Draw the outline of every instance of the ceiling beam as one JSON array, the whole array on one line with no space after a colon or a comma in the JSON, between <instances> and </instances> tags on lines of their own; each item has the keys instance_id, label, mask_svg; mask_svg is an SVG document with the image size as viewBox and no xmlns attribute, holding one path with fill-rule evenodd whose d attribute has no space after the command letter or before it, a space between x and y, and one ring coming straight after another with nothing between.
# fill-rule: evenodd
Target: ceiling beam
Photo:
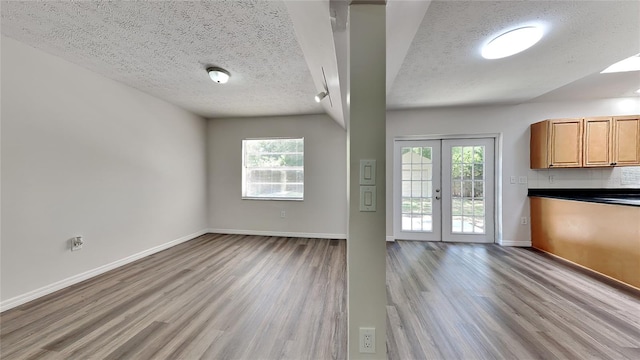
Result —
<instances>
[{"instance_id":1,"label":"ceiling beam","mask_svg":"<svg viewBox=\"0 0 640 360\"><path fill-rule=\"evenodd\" d=\"M329 99L324 99L321 103L327 114L344 128L346 123L343 111L343 104L339 78L338 67L334 42L329 0L312 0L310 1L284 1L294 26L297 39L301 47L318 93L325 90L325 86L329 93ZM310 98L316 94L309 94Z\"/></svg>"},{"instance_id":2,"label":"ceiling beam","mask_svg":"<svg viewBox=\"0 0 640 360\"><path fill-rule=\"evenodd\" d=\"M396 78L417 32L424 18L431 1L431 0L416 1L398 0L388 0L386 7L386 49L387 53L386 74L386 91L388 95Z\"/></svg>"}]
</instances>

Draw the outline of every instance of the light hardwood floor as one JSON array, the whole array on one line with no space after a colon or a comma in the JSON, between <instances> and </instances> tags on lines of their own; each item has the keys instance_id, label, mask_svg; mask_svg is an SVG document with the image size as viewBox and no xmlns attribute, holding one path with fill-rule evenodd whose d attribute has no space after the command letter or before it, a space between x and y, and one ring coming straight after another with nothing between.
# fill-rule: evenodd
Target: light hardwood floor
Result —
<instances>
[{"instance_id":1,"label":"light hardwood floor","mask_svg":"<svg viewBox=\"0 0 640 360\"><path fill-rule=\"evenodd\" d=\"M636 292L623 290L610 286L535 250L487 245L435 243L399 241L388 245L387 260L388 318L387 341L389 359L640 359L640 299Z\"/></svg>"},{"instance_id":2,"label":"light hardwood floor","mask_svg":"<svg viewBox=\"0 0 640 360\"><path fill-rule=\"evenodd\" d=\"M346 245L344 240L302 239L232 235L206 235L3 313L1 317L1 359L296 359L344 359L346 352Z\"/></svg>"},{"instance_id":3,"label":"light hardwood floor","mask_svg":"<svg viewBox=\"0 0 640 360\"><path fill-rule=\"evenodd\" d=\"M9 359L346 359L346 244L344 240L324 240L209 234L0 314L0 358ZM387 347L389 359L640 359L640 300L635 293L622 291L583 274L533 250L486 245L452 244L399 241L388 244L387 267L388 311Z\"/></svg>"}]
</instances>

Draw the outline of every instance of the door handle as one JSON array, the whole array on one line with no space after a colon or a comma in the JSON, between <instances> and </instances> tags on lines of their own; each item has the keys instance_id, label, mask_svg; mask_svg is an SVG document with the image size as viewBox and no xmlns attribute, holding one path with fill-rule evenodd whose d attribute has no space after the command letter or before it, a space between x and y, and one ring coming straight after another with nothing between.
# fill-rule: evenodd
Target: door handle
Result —
<instances>
[{"instance_id":1,"label":"door handle","mask_svg":"<svg viewBox=\"0 0 640 360\"><path fill-rule=\"evenodd\" d=\"M440 200L440 197L438 196L435 197L436 200Z\"/></svg>"}]
</instances>

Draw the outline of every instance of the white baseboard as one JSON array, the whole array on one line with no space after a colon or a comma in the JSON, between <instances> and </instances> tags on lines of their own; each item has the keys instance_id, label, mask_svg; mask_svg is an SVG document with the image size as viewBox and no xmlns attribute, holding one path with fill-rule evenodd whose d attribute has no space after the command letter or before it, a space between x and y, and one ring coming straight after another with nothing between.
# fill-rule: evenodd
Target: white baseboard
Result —
<instances>
[{"instance_id":1,"label":"white baseboard","mask_svg":"<svg viewBox=\"0 0 640 360\"><path fill-rule=\"evenodd\" d=\"M208 229L208 233L231 234L245 235L268 236L286 237L309 238L332 239L346 239L348 235L344 234L314 233L286 232L268 231L250 230L228 229Z\"/></svg>"},{"instance_id":2,"label":"white baseboard","mask_svg":"<svg viewBox=\"0 0 640 360\"><path fill-rule=\"evenodd\" d=\"M170 241L166 243L143 251L113 262L85 272L73 276L18 296L0 302L0 312L2 312L62 289L99 275L114 269L130 263L145 257L193 239L209 232L208 230L202 230L195 233Z\"/></svg>"},{"instance_id":3,"label":"white baseboard","mask_svg":"<svg viewBox=\"0 0 640 360\"><path fill-rule=\"evenodd\" d=\"M503 246L522 247L530 247L532 246L531 241L510 240L504 240L504 239L499 242L499 245Z\"/></svg>"},{"instance_id":4,"label":"white baseboard","mask_svg":"<svg viewBox=\"0 0 640 360\"><path fill-rule=\"evenodd\" d=\"M389 242L395 242L395 240L394 236L386 236L386 241Z\"/></svg>"}]
</instances>

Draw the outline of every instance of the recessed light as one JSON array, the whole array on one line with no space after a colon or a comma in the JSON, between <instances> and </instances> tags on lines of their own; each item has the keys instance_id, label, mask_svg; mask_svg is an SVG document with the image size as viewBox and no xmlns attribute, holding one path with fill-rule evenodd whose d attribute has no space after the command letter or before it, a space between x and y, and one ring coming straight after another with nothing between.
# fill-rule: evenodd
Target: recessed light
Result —
<instances>
[{"instance_id":1,"label":"recessed light","mask_svg":"<svg viewBox=\"0 0 640 360\"><path fill-rule=\"evenodd\" d=\"M507 57L521 52L529 48L538 42L543 37L543 30L538 27L531 26L520 28L506 32L493 39L483 47L481 55L487 59L497 59Z\"/></svg>"},{"instance_id":2,"label":"recessed light","mask_svg":"<svg viewBox=\"0 0 640 360\"><path fill-rule=\"evenodd\" d=\"M635 55L615 63L604 70L600 73L610 73L621 72L636 71L640 70L640 54Z\"/></svg>"},{"instance_id":3,"label":"recessed light","mask_svg":"<svg viewBox=\"0 0 640 360\"><path fill-rule=\"evenodd\" d=\"M210 67L206 69L209 75L209 76L214 82L222 84L227 83L230 77L230 73L227 71L221 68L217 67Z\"/></svg>"}]
</instances>

